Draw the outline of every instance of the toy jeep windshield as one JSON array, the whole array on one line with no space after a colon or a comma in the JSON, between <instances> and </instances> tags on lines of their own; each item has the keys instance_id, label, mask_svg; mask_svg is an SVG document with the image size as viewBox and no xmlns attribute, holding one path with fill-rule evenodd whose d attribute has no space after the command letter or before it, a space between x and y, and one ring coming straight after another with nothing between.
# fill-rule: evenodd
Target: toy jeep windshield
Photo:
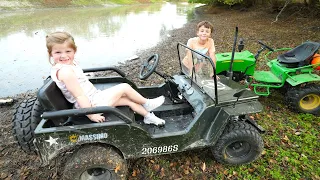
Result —
<instances>
[{"instance_id":1,"label":"toy jeep windshield","mask_svg":"<svg viewBox=\"0 0 320 180\"><path fill-rule=\"evenodd\" d=\"M97 107L81 109L75 109L64 97L54 82L50 79L40 88L36 98L27 99L18 107L13 119L13 132L20 146L28 153L35 153L41 157L44 166L52 160L62 155L66 156L66 160L63 175L63 179L126 179L128 168L125 159L151 156L181 152L197 148L210 147L217 162L234 165L250 163L259 157L263 149L263 143L260 133L264 131L255 121L249 118L248 114L262 111L262 106L259 102L256 94L224 76L217 77L213 62L210 58L179 43L177 47L180 67L175 75L171 76L157 71L156 68L160 59L156 53L141 65L140 79L147 79L153 72L164 78L165 82L159 86L147 87L138 87L132 82L126 78L124 73L116 68L99 68L83 70L87 72L104 71L114 71L118 76L106 77L94 77L89 80L99 89L105 89L120 83L127 83L148 99L161 95L165 95L165 103L153 111L158 117L163 118L167 123L163 126L147 125L143 123L143 117L135 113L127 107ZM93 113L103 113L107 121L102 123L94 123L85 116ZM182 61L188 51L192 52L193 67L187 70ZM195 59L201 58L201 62Z\"/></svg>"}]
</instances>

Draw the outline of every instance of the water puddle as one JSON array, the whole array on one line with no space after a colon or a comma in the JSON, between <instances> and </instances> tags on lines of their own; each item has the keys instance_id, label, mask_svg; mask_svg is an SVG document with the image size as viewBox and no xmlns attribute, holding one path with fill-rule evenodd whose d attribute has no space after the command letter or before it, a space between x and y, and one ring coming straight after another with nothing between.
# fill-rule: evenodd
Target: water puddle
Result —
<instances>
[{"instance_id":1,"label":"water puddle","mask_svg":"<svg viewBox=\"0 0 320 180\"><path fill-rule=\"evenodd\" d=\"M78 49L76 56L77 61L81 67L86 68L104 66L113 66L135 55L136 51L148 48L153 46L160 42L162 38L170 36L166 31L182 27L192 16L192 11L195 5L183 3L176 4L166 3L161 4L137 5L97 8L62 8L30 11L0 13L0 52L1 56L0 61L1 65L0 70L0 82L1 86L0 97L12 96L12 95L41 87L45 78L49 75L51 66L48 61L48 57L45 45L45 37L48 33L56 31L66 31L70 33L74 36Z\"/></svg>"}]
</instances>

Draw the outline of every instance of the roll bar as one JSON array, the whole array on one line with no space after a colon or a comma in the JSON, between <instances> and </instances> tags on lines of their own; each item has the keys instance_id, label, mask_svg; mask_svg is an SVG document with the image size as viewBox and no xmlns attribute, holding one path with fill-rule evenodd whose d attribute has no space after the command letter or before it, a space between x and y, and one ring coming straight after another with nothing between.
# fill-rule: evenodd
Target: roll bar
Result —
<instances>
[{"instance_id":1,"label":"roll bar","mask_svg":"<svg viewBox=\"0 0 320 180\"><path fill-rule=\"evenodd\" d=\"M108 113L113 114L121 119L128 124L130 124L133 122L129 117L122 113L119 109L107 106L98 106L100 107L88 108L73 109L65 110L53 111L49 112L45 112L40 116L45 119L54 118L65 117L72 116L76 116L92 114L101 113Z\"/></svg>"},{"instance_id":2,"label":"roll bar","mask_svg":"<svg viewBox=\"0 0 320 180\"><path fill-rule=\"evenodd\" d=\"M106 71L114 71L120 75L120 76L125 77L125 73L123 72L119 69L115 67L98 67L94 68L89 68L83 69L84 73L91 72Z\"/></svg>"}]
</instances>

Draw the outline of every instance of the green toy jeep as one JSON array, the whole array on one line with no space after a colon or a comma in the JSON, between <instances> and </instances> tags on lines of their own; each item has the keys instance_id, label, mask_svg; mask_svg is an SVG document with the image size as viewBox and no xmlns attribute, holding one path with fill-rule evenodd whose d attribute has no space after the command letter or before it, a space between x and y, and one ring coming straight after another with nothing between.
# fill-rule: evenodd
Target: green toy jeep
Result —
<instances>
[{"instance_id":1,"label":"green toy jeep","mask_svg":"<svg viewBox=\"0 0 320 180\"><path fill-rule=\"evenodd\" d=\"M36 97L23 101L17 109L13 119L13 134L21 147L25 152L39 155L44 165L48 165L50 161L60 156L65 157L63 179L126 179L128 170L126 159L152 156L182 152L193 149L209 147L217 161L221 163L235 165L250 163L259 157L263 149L263 141L260 135L265 130L247 115L262 111L262 106L258 101L258 97L254 92L223 76L218 81L212 60L208 57L200 54L184 45L179 43L178 48L180 70L173 77L155 70L159 61L159 55L152 55L141 67L140 78L145 80L154 72L164 78L165 82L159 86L145 87L137 87L134 83L127 79L124 73L116 68L97 68L84 70L85 72L112 71L119 75L108 77L94 77L89 80L99 89L104 89L120 83L127 83L148 99L161 95L165 95L165 103L154 111L156 115L166 121L165 126L161 127L143 124L143 117L135 113L128 107L97 107L81 109L72 109L72 105L64 97L54 82L49 78L39 90ZM204 76L198 72L193 71L190 76L182 69L181 58L187 49L208 59L208 65L214 73L214 77ZM85 116L93 113L103 113L108 121L101 123L94 123Z\"/></svg>"}]
</instances>

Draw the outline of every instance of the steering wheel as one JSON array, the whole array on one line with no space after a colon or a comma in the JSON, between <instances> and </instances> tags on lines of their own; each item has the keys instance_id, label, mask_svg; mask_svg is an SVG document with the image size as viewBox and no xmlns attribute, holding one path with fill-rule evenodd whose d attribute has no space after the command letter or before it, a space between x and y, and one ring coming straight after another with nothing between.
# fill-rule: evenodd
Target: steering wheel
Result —
<instances>
[{"instance_id":1,"label":"steering wheel","mask_svg":"<svg viewBox=\"0 0 320 180\"><path fill-rule=\"evenodd\" d=\"M262 42L263 41L258 40L258 43L265 47L271 51L273 51L275 50Z\"/></svg>"},{"instance_id":2,"label":"steering wheel","mask_svg":"<svg viewBox=\"0 0 320 180\"><path fill-rule=\"evenodd\" d=\"M140 73L139 74L139 78L142 80L144 80L148 78L155 70L158 64L159 60L159 55L157 54L153 54L155 55L150 56L147 61L144 61L141 67Z\"/></svg>"}]
</instances>

